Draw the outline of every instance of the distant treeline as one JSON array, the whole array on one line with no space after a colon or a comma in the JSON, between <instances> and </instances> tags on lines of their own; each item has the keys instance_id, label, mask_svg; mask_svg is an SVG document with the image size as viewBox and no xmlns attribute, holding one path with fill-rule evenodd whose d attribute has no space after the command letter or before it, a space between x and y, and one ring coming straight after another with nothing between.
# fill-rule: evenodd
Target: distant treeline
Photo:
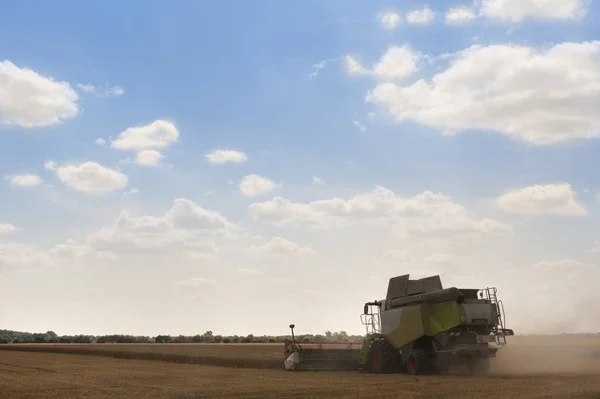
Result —
<instances>
[{"instance_id":1,"label":"distant treeline","mask_svg":"<svg viewBox=\"0 0 600 399\"><path fill-rule=\"evenodd\" d=\"M166 335L158 335L154 337L116 334L110 335L64 335L60 336L51 330L44 333L34 333L6 330L0 330L0 344L19 343L133 343L275 343L282 342L287 338L291 338L291 335L271 336L267 335L257 336L250 334L246 336L240 336L236 335L230 336L214 335L212 331L207 331L200 335L188 336L180 335L176 336ZM323 334L311 334L297 335L296 340L303 342L337 342L360 341L364 337L359 335L349 335L346 331L334 332L327 331ZM600 338L600 333L582 333L580 334L526 334L520 336L552 336L595 337Z\"/></svg>"},{"instance_id":2,"label":"distant treeline","mask_svg":"<svg viewBox=\"0 0 600 399\"><path fill-rule=\"evenodd\" d=\"M180 335L176 336L164 335L158 335L154 337L146 336L138 336L117 334L109 335L64 335L60 336L51 330L44 333L34 333L6 330L0 330L0 344L19 343L272 343L283 342L290 335L278 336L267 336L269 335L255 336L251 334L244 336L235 335L231 336L214 335L212 331L206 331L205 333L192 336L188 336ZM358 341L364 337L357 335L350 335L344 331L336 332L327 331L325 334L308 334L296 336L296 339L302 342L333 342Z\"/></svg>"}]
</instances>

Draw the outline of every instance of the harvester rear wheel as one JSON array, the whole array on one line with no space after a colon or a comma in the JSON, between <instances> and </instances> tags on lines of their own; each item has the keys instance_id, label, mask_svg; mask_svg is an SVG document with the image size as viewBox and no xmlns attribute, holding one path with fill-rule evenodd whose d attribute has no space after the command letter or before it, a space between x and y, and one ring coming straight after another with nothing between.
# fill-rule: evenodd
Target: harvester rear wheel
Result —
<instances>
[{"instance_id":1,"label":"harvester rear wheel","mask_svg":"<svg viewBox=\"0 0 600 399\"><path fill-rule=\"evenodd\" d=\"M412 349L409 353L406 359L406 367L409 374L414 375L426 374L431 372L433 368L432 360L427 352L423 350L419 349Z\"/></svg>"},{"instance_id":2,"label":"harvester rear wheel","mask_svg":"<svg viewBox=\"0 0 600 399\"><path fill-rule=\"evenodd\" d=\"M368 370L372 373L390 373L398 370L400 361L400 356L398 352L390 343L383 339L379 339L372 342L369 353Z\"/></svg>"}]
</instances>

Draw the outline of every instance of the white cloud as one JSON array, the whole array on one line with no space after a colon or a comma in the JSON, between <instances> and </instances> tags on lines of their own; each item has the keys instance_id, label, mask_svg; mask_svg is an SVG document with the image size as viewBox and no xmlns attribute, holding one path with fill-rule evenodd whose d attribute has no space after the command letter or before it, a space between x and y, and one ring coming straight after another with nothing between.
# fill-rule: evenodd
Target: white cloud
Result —
<instances>
[{"instance_id":1,"label":"white cloud","mask_svg":"<svg viewBox=\"0 0 600 399\"><path fill-rule=\"evenodd\" d=\"M431 23L435 17L435 13L428 7L426 5L423 9L413 10L407 14L407 19L408 23L412 24L427 25Z\"/></svg>"},{"instance_id":2,"label":"white cloud","mask_svg":"<svg viewBox=\"0 0 600 399\"><path fill-rule=\"evenodd\" d=\"M455 134L462 130L493 131L537 145L557 144L571 140L597 137L600 133L600 115L597 111L600 97L600 42L564 43L540 50L529 47L514 45L473 46L449 56L452 60L450 66L428 81L421 79L410 85L402 86L389 82L381 83L368 93L366 101L380 105L396 118L398 122L411 121L443 130L447 134Z\"/></svg>"},{"instance_id":3,"label":"white cloud","mask_svg":"<svg viewBox=\"0 0 600 399\"><path fill-rule=\"evenodd\" d=\"M378 221L384 225L391 224L395 229L398 235L404 238L415 238L421 240L475 240L487 235L513 235L512 227L491 219L478 219L469 213L465 207L454 202L445 195L428 191L411 197L401 197L385 187L377 186L373 191L357 195L349 199L333 198L303 203L295 203L281 197L276 197L271 200L250 205L247 209L254 220L280 225L309 226L322 228L341 227L363 222L372 225L371 221Z\"/></svg>"},{"instance_id":4,"label":"white cloud","mask_svg":"<svg viewBox=\"0 0 600 399\"><path fill-rule=\"evenodd\" d=\"M54 263L49 255L33 246L20 243L10 242L0 242L0 269L11 268L17 268L43 266L49 266Z\"/></svg>"},{"instance_id":5,"label":"white cloud","mask_svg":"<svg viewBox=\"0 0 600 399\"><path fill-rule=\"evenodd\" d=\"M452 8L447 11L445 16L447 24L456 25L464 24L469 22L476 18L476 14L472 9L465 7L455 7L457 8Z\"/></svg>"},{"instance_id":6,"label":"white cloud","mask_svg":"<svg viewBox=\"0 0 600 399\"><path fill-rule=\"evenodd\" d=\"M128 184L128 179L126 175L118 171L103 166L95 162L88 161L80 164L72 164L61 166L56 170L56 175L62 183L69 186L86 195L103 195L115 190L124 188Z\"/></svg>"},{"instance_id":7,"label":"white cloud","mask_svg":"<svg viewBox=\"0 0 600 399\"><path fill-rule=\"evenodd\" d=\"M307 247L303 247L293 242L281 237L275 237L264 244L256 246L252 246L248 249L250 253L257 254L277 256L288 255L315 255L315 251Z\"/></svg>"},{"instance_id":8,"label":"white cloud","mask_svg":"<svg viewBox=\"0 0 600 399\"><path fill-rule=\"evenodd\" d=\"M315 185L324 185L325 183L323 179L317 176L313 176L312 184Z\"/></svg>"},{"instance_id":9,"label":"white cloud","mask_svg":"<svg viewBox=\"0 0 600 399\"><path fill-rule=\"evenodd\" d=\"M28 128L33 127L55 125L75 117L80 112L77 104L78 96L69 83L56 81L51 77L43 76L28 68L21 68L9 61L0 61L0 124L11 125L17 125Z\"/></svg>"},{"instance_id":10,"label":"white cloud","mask_svg":"<svg viewBox=\"0 0 600 399\"><path fill-rule=\"evenodd\" d=\"M77 241L72 239L68 239L64 244L57 244L50 252L51 255L59 258L68 259L74 259L81 258L90 254L93 252L92 248L86 245L78 243Z\"/></svg>"},{"instance_id":11,"label":"white cloud","mask_svg":"<svg viewBox=\"0 0 600 399\"><path fill-rule=\"evenodd\" d=\"M109 96L120 96L124 94L125 92L123 88L119 86L113 86L106 91L106 95Z\"/></svg>"},{"instance_id":12,"label":"white cloud","mask_svg":"<svg viewBox=\"0 0 600 399\"><path fill-rule=\"evenodd\" d=\"M140 193L139 189L135 188L133 188L131 189L124 194L131 195L136 195Z\"/></svg>"},{"instance_id":13,"label":"white cloud","mask_svg":"<svg viewBox=\"0 0 600 399\"><path fill-rule=\"evenodd\" d=\"M365 125L360 122L355 120L356 121L352 121L352 122L361 132L365 132L367 129Z\"/></svg>"},{"instance_id":14,"label":"white cloud","mask_svg":"<svg viewBox=\"0 0 600 399\"><path fill-rule=\"evenodd\" d=\"M104 145L106 144L106 140L102 138L98 138L95 140L95 144L100 145Z\"/></svg>"},{"instance_id":15,"label":"white cloud","mask_svg":"<svg viewBox=\"0 0 600 399\"><path fill-rule=\"evenodd\" d=\"M333 59L325 59L313 64L313 70L308 76L309 79L313 79L318 75L320 71L326 67L328 63L338 60L335 58Z\"/></svg>"},{"instance_id":16,"label":"white cloud","mask_svg":"<svg viewBox=\"0 0 600 399\"><path fill-rule=\"evenodd\" d=\"M537 19L558 19L565 20L581 18L586 15L588 2L584 0L482 0L481 7L481 14L489 18L507 21L518 22L528 18Z\"/></svg>"},{"instance_id":17,"label":"white cloud","mask_svg":"<svg viewBox=\"0 0 600 399\"><path fill-rule=\"evenodd\" d=\"M135 162L140 165L147 166L156 166L160 165L160 161L165 157L161 153L155 150L143 150L139 152L138 151Z\"/></svg>"},{"instance_id":18,"label":"white cloud","mask_svg":"<svg viewBox=\"0 0 600 399\"><path fill-rule=\"evenodd\" d=\"M174 124L168 121L162 120L157 120L148 125L131 127L120 133L119 137L115 140L111 142L111 148L122 150L128 150L141 151L151 149L165 149L179 140L179 132Z\"/></svg>"},{"instance_id":19,"label":"white cloud","mask_svg":"<svg viewBox=\"0 0 600 399\"><path fill-rule=\"evenodd\" d=\"M143 216L137 217L126 211L122 212L112 226L105 227L88 235L86 244L98 251L138 253L142 252L155 253L184 253L191 258L196 259L213 256L219 252L214 240L215 237L235 238L240 227L230 222L218 212L203 208L189 199L181 198L173 201L171 208L159 216Z\"/></svg>"},{"instance_id":20,"label":"white cloud","mask_svg":"<svg viewBox=\"0 0 600 399\"><path fill-rule=\"evenodd\" d=\"M3 234L13 232L17 230L15 226L13 224L7 223L0 223L0 234Z\"/></svg>"},{"instance_id":21,"label":"white cloud","mask_svg":"<svg viewBox=\"0 0 600 399\"><path fill-rule=\"evenodd\" d=\"M86 93L93 93L96 91L96 87L94 85L90 84L82 84L80 83L77 85L80 90Z\"/></svg>"},{"instance_id":22,"label":"white cloud","mask_svg":"<svg viewBox=\"0 0 600 399\"><path fill-rule=\"evenodd\" d=\"M41 183L42 179L38 176L33 174L26 174L22 175L14 175L9 177L10 183L17 186L26 187L32 187L37 185Z\"/></svg>"},{"instance_id":23,"label":"white cloud","mask_svg":"<svg viewBox=\"0 0 600 399\"><path fill-rule=\"evenodd\" d=\"M124 94L125 92L123 88L119 86L115 86L104 88L98 87L91 84L81 84L81 83L77 85L79 89L85 93L94 94L101 97L107 97L120 96Z\"/></svg>"},{"instance_id":24,"label":"white cloud","mask_svg":"<svg viewBox=\"0 0 600 399\"><path fill-rule=\"evenodd\" d=\"M369 72L365 69L360 62L353 57L349 55L344 56L344 61L346 68L346 70L349 75L364 74Z\"/></svg>"},{"instance_id":25,"label":"white cloud","mask_svg":"<svg viewBox=\"0 0 600 399\"><path fill-rule=\"evenodd\" d=\"M382 55L376 64L370 70L364 67L354 58L346 54L345 61L346 70L349 75L370 75L382 80L393 80L406 78L414 74L418 69L417 64L421 58L421 54L417 53L407 44L402 46L390 46Z\"/></svg>"},{"instance_id":26,"label":"white cloud","mask_svg":"<svg viewBox=\"0 0 600 399\"><path fill-rule=\"evenodd\" d=\"M219 149L205 155L206 159L212 164L224 164L228 162L235 163L241 163L246 162L248 158L245 153L239 151L233 150L229 150Z\"/></svg>"},{"instance_id":27,"label":"white cloud","mask_svg":"<svg viewBox=\"0 0 600 399\"><path fill-rule=\"evenodd\" d=\"M244 177L240 183L239 187L242 194L247 197L253 197L267 194L273 191L276 187L276 183L269 179L255 174L251 174Z\"/></svg>"},{"instance_id":28,"label":"white cloud","mask_svg":"<svg viewBox=\"0 0 600 399\"><path fill-rule=\"evenodd\" d=\"M478 220L470 218L466 215L459 215L451 216L441 219L429 218L410 225L403 230L400 234L407 237L422 240L430 239L435 240L444 240L448 241L457 240L477 240L486 235L515 235L512 227L492 219L484 219Z\"/></svg>"},{"instance_id":29,"label":"white cloud","mask_svg":"<svg viewBox=\"0 0 600 399\"><path fill-rule=\"evenodd\" d=\"M401 22L401 18L398 13L391 11L386 12L379 12L378 17L380 23L384 28L388 30L392 30L396 28Z\"/></svg>"},{"instance_id":30,"label":"white cloud","mask_svg":"<svg viewBox=\"0 0 600 399\"><path fill-rule=\"evenodd\" d=\"M45 169L51 171L55 171L57 167L57 163L53 161L46 161L44 164Z\"/></svg>"},{"instance_id":31,"label":"white cloud","mask_svg":"<svg viewBox=\"0 0 600 399\"><path fill-rule=\"evenodd\" d=\"M577 201L575 192L569 183L556 183L555 184L535 185L514 190L505 193L498 198L498 203L502 209L508 212L538 214L580 215L588 214L585 207Z\"/></svg>"},{"instance_id":32,"label":"white cloud","mask_svg":"<svg viewBox=\"0 0 600 399\"><path fill-rule=\"evenodd\" d=\"M378 63L373 68L374 75L381 79L387 80L402 79L410 76L418 70L417 65L419 58L419 54L415 53L407 44L400 47L396 46L391 46L382 56Z\"/></svg>"}]
</instances>

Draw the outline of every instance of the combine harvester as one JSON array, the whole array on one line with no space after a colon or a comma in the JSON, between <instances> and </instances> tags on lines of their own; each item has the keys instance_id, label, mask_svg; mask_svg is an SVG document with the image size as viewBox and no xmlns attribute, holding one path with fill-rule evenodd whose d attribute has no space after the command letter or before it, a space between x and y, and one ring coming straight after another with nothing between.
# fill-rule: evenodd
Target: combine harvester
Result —
<instances>
[{"instance_id":1,"label":"combine harvester","mask_svg":"<svg viewBox=\"0 0 600 399\"><path fill-rule=\"evenodd\" d=\"M362 343L336 343L318 342L300 343L296 341L292 324L292 340L286 340L284 348L284 370L363 370L373 373L407 372L413 375L447 372L454 365L466 365L471 373L487 372L490 358L495 357L498 350L506 344L506 336L514 336L514 331L505 328L504 307L496 297L497 288L472 289L444 288L438 275L411 281L408 274L389 279L386 299L365 304L361 320L366 327L366 335Z\"/></svg>"}]
</instances>

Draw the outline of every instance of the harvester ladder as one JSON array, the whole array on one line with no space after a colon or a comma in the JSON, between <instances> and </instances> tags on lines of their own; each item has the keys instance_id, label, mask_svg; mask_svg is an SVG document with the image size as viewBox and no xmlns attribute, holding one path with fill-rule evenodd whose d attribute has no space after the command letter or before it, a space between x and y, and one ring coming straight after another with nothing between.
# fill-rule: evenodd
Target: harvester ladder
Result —
<instances>
[{"instance_id":1,"label":"harvester ladder","mask_svg":"<svg viewBox=\"0 0 600 399\"><path fill-rule=\"evenodd\" d=\"M495 311L496 321L495 319L496 325L494 329L494 333L496 340L496 344L501 345L506 344L505 330L504 323L504 309L501 299L500 302L497 298L497 289L494 287L485 289L487 299L489 300L493 307Z\"/></svg>"}]
</instances>

